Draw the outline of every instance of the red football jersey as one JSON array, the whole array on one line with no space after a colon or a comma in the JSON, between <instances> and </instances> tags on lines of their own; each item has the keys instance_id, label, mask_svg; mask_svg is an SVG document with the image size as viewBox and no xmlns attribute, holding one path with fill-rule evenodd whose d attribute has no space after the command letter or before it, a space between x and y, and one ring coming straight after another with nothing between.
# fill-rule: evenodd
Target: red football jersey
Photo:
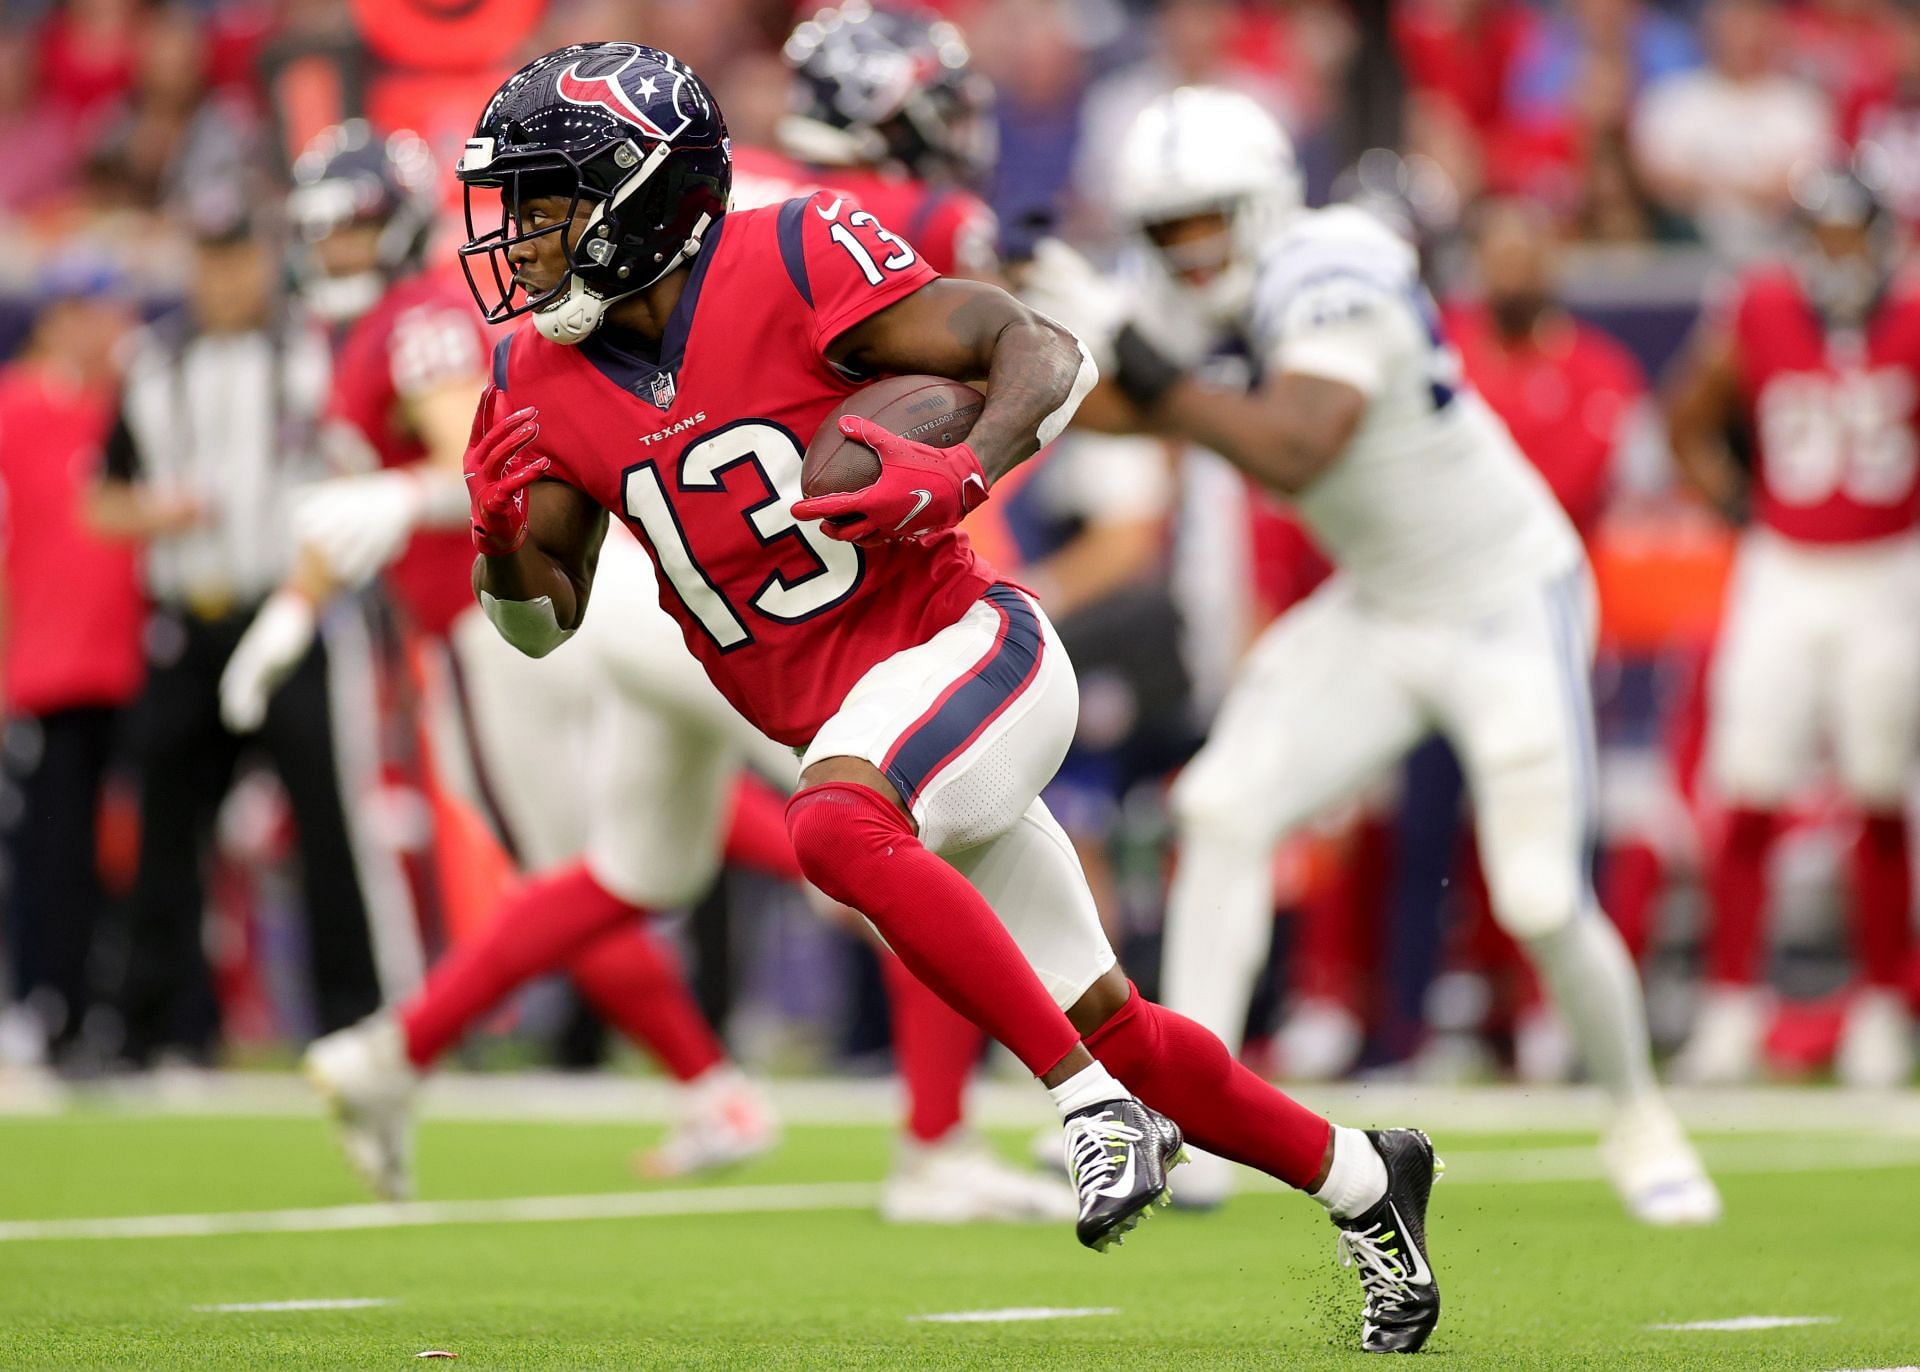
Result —
<instances>
[{"instance_id":1,"label":"red football jersey","mask_svg":"<svg viewBox=\"0 0 1920 1372\"><path fill-rule=\"evenodd\" d=\"M958 188L934 187L917 180L867 170L844 168L810 168L781 154L759 148L737 147L734 154L733 204L736 209L759 208L826 188L849 197L909 242L929 266L942 275L963 274L980 275L997 269L995 216L979 197Z\"/></svg>"},{"instance_id":2,"label":"red football jersey","mask_svg":"<svg viewBox=\"0 0 1920 1372\"><path fill-rule=\"evenodd\" d=\"M464 285L430 272L399 281L350 329L336 356L333 394L329 409L330 437L351 449L345 460L350 467L403 467L422 461L427 451L404 419L405 400L455 382L483 377L488 361L484 326ZM472 604L470 578L473 555L470 532L464 528L419 530L386 573L389 586L418 629L440 635Z\"/></svg>"},{"instance_id":3,"label":"red football jersey","mask_svg":"<svg viewBox=\"0 0 1920 1372\"><path fill-rule=\"evenodd\" d=\"M531 405L541 412L537 451L553 460L550 475L579 488L629 524L657 564L662 604L680 624L689 647L736 709L762 732L792 746L807 744L869 667L953 624L994 582L995 576L958 531L868 548L837 542L792 517L805 445L834 408L864 383L829 364L825 351L847 329L934 280L937 274L872 215L829 191L773 207L729 212L709 233L659 345L658 362L629 354L603 332L574 347L552 344L528 326L502 341L493 356L494 412Z\"/></svg>"},{"instance_id":4,"label":"red football jersey","mask_svg":"<svg viewBox=\"0 0 1920 1372\"><path fill-rule=\"evenodd\" d=\"M1521 450L1540 471L1583 537L1591 535L1604 508L1623 423L1646 390L1643 375L1631 353L1602 331L1571 319L1549 319L1530 337L1514 344L1499 336L1485 307L1475 304L1447 310L1446 332L1459 351L1466 378L1507 426Z\"/></svg>"},{"instance_id":5,"label":"red football jersey","mask_svg":"<svg viewBox=\"0 0 1920 1372\"><path fill-rule=\"evenodd\" d=\"M1849 543L1889 537L1912 528L1920 514L1920 293L1910 284L1893 286L1862 331L1829 331L1791 270L1771 267L1754 272L1741 285L1731 308L1740 382L1756 444L1754 513L1760 522L1788 538L1811 543Z\"/></svg>"}]
</instances>

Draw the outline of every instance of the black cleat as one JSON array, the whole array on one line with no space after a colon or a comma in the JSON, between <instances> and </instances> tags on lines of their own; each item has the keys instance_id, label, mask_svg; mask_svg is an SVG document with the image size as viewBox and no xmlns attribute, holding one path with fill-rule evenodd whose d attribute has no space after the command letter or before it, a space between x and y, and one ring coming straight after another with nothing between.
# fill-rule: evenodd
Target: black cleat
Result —
<instances>
[{"instance_id":1,"label":"black cleat","mask_svg":"<svg viewBox=\"0 0 1920 1372\"><path fill-rule=\"evenodd\" d=\"M1425 1226L1431 1187L1444 1169L1428 1137L1417 1129L1366 1130L1366 1134L1385 1164L1388 1180L1386 1195L1362 1215L1333 1221L1340 1230L1338 1250L1342 1266L1357 1266L1365 1298L1361 1339L1363 1351L1374 1353L1414 1353L1421 1348L1439 1320L1440 1293L1427 1259Z\"/></svg>"},{"instance_id":2,"label":"black cleat","mask_svg":"<svg viewBox=\"0 0 1920 1372\"><path fill-rule=\"evenodd\" d=\"M1115 1244L1157 1205L1164 1206L1170 1201L1167 1170L1184 1160L1183 1137L1176 1124L1131 1097L1102 1103L1076 1111L1066 1119L1064 1145L1068 1172L1081 1206L1075 1230L1083 1245L1101 1252Z\"/></svg>"}]
</instances>

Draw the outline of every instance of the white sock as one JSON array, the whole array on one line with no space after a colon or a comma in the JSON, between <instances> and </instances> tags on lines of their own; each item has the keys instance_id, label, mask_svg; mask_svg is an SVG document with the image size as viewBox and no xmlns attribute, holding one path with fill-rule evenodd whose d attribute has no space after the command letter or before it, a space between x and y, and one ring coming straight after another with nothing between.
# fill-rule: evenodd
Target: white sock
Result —
<instances>
[{"instance_id":1,"label":"white sock","mask_svg":"<svg viewBox=\"0 0 1920 1372\"><path fill-rule=\"evenodd\" d=\"M1103 1065L1096 1061L1057 1086L1048 1088L1050 1095L1063 1118L1077 1111L1099 1103L1130 1098L1130 1094L1107 1070Z\"/></svg>"},{"instance_id":2,"label":"white sock","mask_svg":"<svg viewBox=\"0 0 1920 1372\"><path fill-rule=\"evenodd\" d=\"M1332 1162L1325 1183L1311 1195L1338 1218L1349 1218L1362 1213L1378 1203L1386 1193L1388 1180L1384 1162L1363 1131L1334 1125Z\"/></svg>"},{"instance_id":3,"label":"white sock","mask_svg":"<svg viewBox=\"0 0 1920 1372\"><path fill-rule=\"evenodd\" d=\"M1610 918L1594 906L1551 934L1525 941L1526 951L1545 981L1556 1007L1571 1032L1591 1077L1619 1107L1655 1090L1643 994L1635 966Z\"/></svg>"}]
</instances>

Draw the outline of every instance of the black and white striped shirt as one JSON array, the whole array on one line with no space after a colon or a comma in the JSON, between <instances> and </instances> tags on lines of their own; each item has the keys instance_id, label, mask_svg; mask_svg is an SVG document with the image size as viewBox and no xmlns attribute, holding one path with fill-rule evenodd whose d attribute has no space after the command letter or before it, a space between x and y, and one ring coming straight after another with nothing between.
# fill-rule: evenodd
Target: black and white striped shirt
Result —
<instances>
[{"instance_id":1,"label":"black and white striped shirt","mask_svg":"<svg viewBox=\"0 0 1920 1372\"><path fill-rule=\"evenodd\" d=\"M165 317L137 335L130 351L119 416L105 453L106 477L143 484L165 493L192 495L209 513L203 523L151 542L144 556L147 587L154 600L167 605L250 605L271 592L290 570L289 494L294 487L325 475L316 435L329 384L331 363L325 334L297 317L282 318L267 328L231 334L200 334L182 314Z\"/></svg>"}]
</instances>

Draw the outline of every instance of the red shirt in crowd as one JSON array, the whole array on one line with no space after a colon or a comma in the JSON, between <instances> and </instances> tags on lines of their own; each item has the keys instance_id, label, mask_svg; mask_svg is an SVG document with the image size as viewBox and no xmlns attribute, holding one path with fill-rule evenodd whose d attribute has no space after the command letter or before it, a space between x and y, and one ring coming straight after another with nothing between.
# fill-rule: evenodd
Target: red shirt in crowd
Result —
<instances>
[{"instance_id":1,"label":"red shirt in crowd","mask_svg":"<svg viewBox=\"0 0 1920 1372\"><path fill-rule=\"evenodd\" d=\"M1446 328L1460 354L1467 379L1508 426L1521 450L1543 475L1583 537L1589 536L1603 511L1622 424L1647 387L1641 369L1628 350L1605 333L1564 315L1548 315L1529 337L1514 345L1501 337L1483 307L1473 305L1450 308Z\"/></svg>"},{"instance_id":2,"label":"red shirt in crowd","mask_svg":"<svg viewBox=\"0 0 1920 1372\"><path fill-rule=\"evenodd\" d=\"M1508 75L1535 22L1524 4L1498 2L1475 8L1426 0L1411 0L1392 8L1392 35L1410 86L1420 93L1446 101L1482 136L1491 135L1507 116Z\"/></svg>"},{"instance_id":3,"label":"red shirt in crowd","mask_svg":"<svg viewBox=\"0 0 1920 1372\"><path fill-rule=\"evenodd\" d=\"M4 647L0 649L0 677L8 714L43 715L74 707L123 705L139 687L143 666L141 639L144 612L134 549L97 538L84 520L84 502L114 410L114 396L108 389L77 389L44 367L27 361L0 370L0 525L4 540Z\"/></svg>"}]
</instances>

